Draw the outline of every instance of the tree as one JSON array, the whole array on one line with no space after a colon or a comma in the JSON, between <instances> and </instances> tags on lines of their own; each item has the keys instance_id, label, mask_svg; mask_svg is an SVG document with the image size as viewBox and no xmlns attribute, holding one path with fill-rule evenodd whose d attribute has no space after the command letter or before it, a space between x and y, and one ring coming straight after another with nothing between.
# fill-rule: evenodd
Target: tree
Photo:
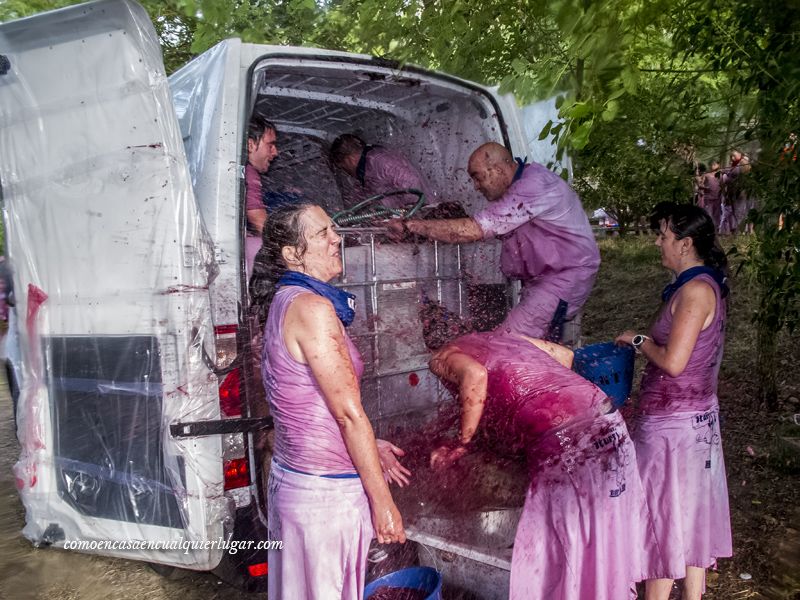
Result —
<instances>
[{"instance_id":1,"label":"tree","mask_svg":"<svg viewBox=\"0 0 800 600\"><path fill-rule=\"evenodd\" d=\"M721 4L707 0L699 0L686 3L695 18L686 21L676 32L677 45L683 53L697 57L710 67L727 73L733 87L741 96L755 100L738 118L740 139L757 139L762 150L751 176L751 193L756 193L762 206L752 217L756 230L756 239L745 255L747 269L760 288L760 302L754 321L758 327L758 355L759 401L775 409L777 398L777 337L784 327L793 333L800 321L800 167L791 153L781 153L790 135L796 133L800 119L800 57L796 51L800 35L800 10L794 2L780 1L764 3L757 0L743 0Z\"/></svg>"}]
</instances>

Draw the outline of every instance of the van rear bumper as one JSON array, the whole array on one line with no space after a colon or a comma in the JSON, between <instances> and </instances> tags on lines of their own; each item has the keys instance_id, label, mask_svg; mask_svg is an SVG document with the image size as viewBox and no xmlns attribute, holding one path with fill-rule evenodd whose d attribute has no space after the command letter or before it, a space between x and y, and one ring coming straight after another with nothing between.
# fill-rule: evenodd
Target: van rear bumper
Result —
<instances>
[{"instance_id":1,"label":"van rear bumper","mask_svg":"<svg viewBox=\"0 0 800 600\"><path fill-rule=\"evenodd\" d=\"M264 549L256 549L257 543L268 540L268 531L264 523L259 517L255 498L249 505L236 510L233 533L231 539L238 542L240 547L242 542L252 541L252 548L238 549L233 553L229 548L224 555L219 565L212 571L215 575L228 584L248 592L267 592L268 575L254 577L249 574L248 566L268 562L268 551Z\"/></svg>"}]
</instances>

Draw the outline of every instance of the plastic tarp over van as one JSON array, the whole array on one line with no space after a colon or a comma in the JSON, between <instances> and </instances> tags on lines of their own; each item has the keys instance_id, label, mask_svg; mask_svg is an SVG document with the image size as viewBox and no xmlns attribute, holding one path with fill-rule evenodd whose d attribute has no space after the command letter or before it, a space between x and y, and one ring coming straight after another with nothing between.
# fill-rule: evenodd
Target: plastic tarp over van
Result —
<instances>
[{"instance_id":1,"label":"plastic tarp over van","mask_svg":"<svg viewBox=\"0 0 800 600\"><path fill-rule=\"evenodd\" d=\"M169 436L170 423L219 418L217 379L213 372L214 347L208 289L215 271L211 247L194 199L183 146L155 31L145 11L133 2L101 1L0 25L0 170L8 255L14 268L23 376L17 427L22 451L14 472L26 512L24 535L34 542L207 570L217 566L223 551L212 542L224 537L231 509L224 497L220 436L176 440Z\"/></svg>"}]
</instances>

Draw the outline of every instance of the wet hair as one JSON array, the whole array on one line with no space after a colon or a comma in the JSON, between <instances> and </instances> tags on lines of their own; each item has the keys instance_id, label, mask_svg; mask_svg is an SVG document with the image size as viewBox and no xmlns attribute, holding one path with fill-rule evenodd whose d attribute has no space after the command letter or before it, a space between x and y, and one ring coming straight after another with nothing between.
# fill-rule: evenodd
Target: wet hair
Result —
<instances>
[{"instance_id":1,"label":"wet hair","mask_svg":"<svg viewBox=\"0 0 800 600\"><path fill-rule=\"evenodd\" d=\"M330 159L333 164L338 166L350 155L356 153L361 153L367 145L360 137L353 134L344 134L337 137L332 144L330 150Z\"/></svg>"},{"instance_id":2,"label":"wet hair","mask_svg":"<svg viewBox=\"0 0 800 600\"><path fill-rule=\"evenodd\" d=\"M267 131L271 131L277 133L277 130L274 124L263 117L259 115L253 115L250 120L248 126L248 140L252 140L254 143L258 144Z\"/></svg>"},{"instance_id":3,"label":"wet hair","mask_svg":"<svg viewBox=\"0 0 800 600\"><path fill-rule=\"evenodd\" d=\"M698 257L703 261L705 265L717 269L727 276L727 258L718 241L713 221L708 213L701 207L690 204L679 204L672 202L659 202L650 215L650 228L656 231L661 231L661 221L665 221L678 240L688 238L692 239L693 245Z\"/></svg>"},{"instance_id":4,"label":"wet hair","mask_svg":"<svg viewBox=\"0 0 800 600\"><path fill-rule=\"evenodd\" d=\"M307 249L307 242L301 218L304 213L316 205L308 203L300 203L282 206L271 212L266 221L262 237L262 246L256 255L249 284L251 310L258 318L259 325L262 329L271 303L276 292L276 283L288 269L281 252L284 246L296 247L299 257L303 257Z\"/></svg>"}]
</instances>

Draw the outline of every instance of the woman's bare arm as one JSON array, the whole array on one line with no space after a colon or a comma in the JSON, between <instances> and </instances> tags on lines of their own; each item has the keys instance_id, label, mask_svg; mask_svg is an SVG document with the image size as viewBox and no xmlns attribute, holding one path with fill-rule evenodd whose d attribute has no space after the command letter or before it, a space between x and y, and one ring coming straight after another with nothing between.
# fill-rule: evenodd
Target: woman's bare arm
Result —
<instances>
[{"instance_id":1,"label":"woman's bare arm","mask_svg":"<svg viewBox=\"0 0 800 600\"><path fill-rule=\"evenodd\" d=\"M461 404L461 423L460 442L464 444L469 443L474 435L483 413L487 393L488 373L485 367L469 356L461 352L454 346L448 346L435 354L430 362L431 371L439 377L458 385Z\"/></svg>"},{"instance_id":2,"label":"woman's bare arm","mask_svg":"<svg viewBox=\"0 0 800 600\"><path fill-rule=\"evenodd\" d=\"M313 294L302 294L296 298L287 311L284 323L284 337L290 350L299 348L303 361L308 364L322 392L328 407L338 424L349 454L360 476L371 505L374 526L380 543L406 541L401 517L392 498L381 468L374 432L361 404L360 387L348 350L341 325L329 301Z\"/></svg>"},{"instance_id":3,"label":"woman's bare arm","mask_svg":"<svg viewBox=\"0 0 800 600\"><path fill-rule=\"evenodd\" d=\"M687 283L677 292L678 296L673 304L673 314L672 325L666 345L660 346L648 338L640 347L640 351L653 363L673 377L679 376L686 367L693 351L700 332L709 326L715 316L716 304L716 296L710 285L702 281L694 280ZM630 344L635 332L627 331L617 337L617 342Z\"/></svg>"}]
</instances>

